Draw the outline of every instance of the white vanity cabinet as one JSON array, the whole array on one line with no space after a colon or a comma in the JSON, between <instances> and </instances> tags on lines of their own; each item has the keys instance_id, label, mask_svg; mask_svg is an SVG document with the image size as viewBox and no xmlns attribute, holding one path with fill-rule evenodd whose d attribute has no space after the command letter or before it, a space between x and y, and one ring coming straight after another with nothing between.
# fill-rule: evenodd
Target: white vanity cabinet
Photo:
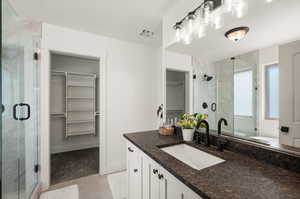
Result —
<instances>
[{"instance_id":1,"label":"white vanity cabinet","mask_svg":"<svg viewBox=\"0 0 300 199\"><path fill-rule=\"evenodd\" d=\"M141 152L136 147L129 143L127 143L127 182L128 186L127 189L127 193L128 199L141 199L142 197L142 159Z\"/></svg>"},{"instance_id":2,"label":"white vanity cabinet","mask_svg":"<svg viewBox=\"0 0 300 199\"><path fill-rule=\"evenodd\" d=\"M160 166L154 161L147 156L145 155L144 154L142 158L143 172L143 187L142 187L144 199L160 199L162 194L161 193L163 190L163 180L159 179L159 175L162 175L160 170Z\"/></svg>"},{"instance_id":3,"label":"white vanity cabinet","mask_svg":"<svg viewBox=\"0 0 300 199\"><path fill-rule=\"evenodd\" d=\"M177 179L171 174L163 169L162 169L165 176L165 178L166 186L165 184L166 195L165 199L201 199L201 197Z\"/></svg>"},{"instance_id":4,"label":"white vanity cabinet","mask_svg":"<svg viewBox=\"0 0 300 199\"><path fill-rule=\"evenodd\" d=\"M128 187L128 199L137 199L137 197L140 199L201 199L201 197L199 196L176 178L148 156L128 142L127 147L127 165ZM139 169L140 167L141 171L134 172L134 169Z\"/></svg>"}]
</instances>

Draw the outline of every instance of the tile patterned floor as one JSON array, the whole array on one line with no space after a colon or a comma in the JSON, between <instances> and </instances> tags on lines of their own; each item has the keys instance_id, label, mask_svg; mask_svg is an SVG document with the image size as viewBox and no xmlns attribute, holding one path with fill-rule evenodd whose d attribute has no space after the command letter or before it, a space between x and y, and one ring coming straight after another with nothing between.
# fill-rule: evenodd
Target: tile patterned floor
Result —
<instances>
[{"instance_id":1,"label":"tile patterned floor","mask_svg":"<svg viewBox=\"0 0 300 199\"><path fill-rule=\"evenodd\" d=\"M92 148L88 149L61 153L51 155L51 185L53 185L82 177L91 175L98 174L99 170L99 148Z\"/></svg>"}]
</instances>

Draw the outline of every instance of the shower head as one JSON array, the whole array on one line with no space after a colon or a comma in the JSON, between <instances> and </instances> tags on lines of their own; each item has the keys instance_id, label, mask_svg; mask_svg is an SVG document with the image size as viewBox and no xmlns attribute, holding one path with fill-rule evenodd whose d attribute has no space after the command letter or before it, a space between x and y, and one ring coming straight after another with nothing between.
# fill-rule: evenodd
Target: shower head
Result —
<instances>
[{"instance_id":1,"label":"shower head","mask_svg":"<svg viewBox=\"0 0 300 199\"><path fill-rule=\"evenodd\" d=\"M209 76L206 74L204 74L204 81L209 81L213 79L213 76Z\"/></svg>"}]
</instances>

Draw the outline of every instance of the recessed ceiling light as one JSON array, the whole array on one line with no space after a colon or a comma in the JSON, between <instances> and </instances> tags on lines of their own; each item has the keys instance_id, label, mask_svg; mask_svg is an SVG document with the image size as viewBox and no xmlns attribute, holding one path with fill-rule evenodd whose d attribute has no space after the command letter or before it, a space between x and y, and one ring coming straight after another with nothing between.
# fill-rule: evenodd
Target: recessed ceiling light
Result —
<instances>
[{"instance_id":1,"label":"recessed ceiling light","mask_svg":"<svg viewBox=\"0 0 300 199\"><path fill-rule=\"evenodd\" d=\"M138 35L149 38L150 37L154 36L154 32L151 31L146 29L143 29L141 33Z\"/></svg>"},{"instance_id":2,"label":"recessed ceiling light","mask_svg":"<svg viewBox=\"0 0 300 199\"><path fill-rule=\"evenodd\" d=\"M238 41L244 38L249 31L250 30L249 27L238 27L233 29L232 29L226 32L225 35L229 40L234 41Z\"/></svg>"}]
</instances>

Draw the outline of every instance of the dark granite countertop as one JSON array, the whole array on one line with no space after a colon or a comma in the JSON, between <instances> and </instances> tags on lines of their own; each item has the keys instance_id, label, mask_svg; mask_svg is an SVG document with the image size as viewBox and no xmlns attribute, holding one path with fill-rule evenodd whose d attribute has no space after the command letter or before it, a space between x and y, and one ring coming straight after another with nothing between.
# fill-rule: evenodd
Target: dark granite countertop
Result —
<instances>
[{"instance_id":1,"label":"dark granite countertop","mask_svg":"<svg viewBox=\"0 0 300 199\"><path fill-rule=\"evenodd\" d=\"M300 199L300 174L295 172L291 171L262 162L244 155L226 150L222 152L217 151L214 147L207 148L203 146L192 143L186 143L225 160L225 162L200 170L196 170L187 165L161 150L160 147L181 143L183 142L181 138L177 136L162 136L156 131L124 134L124 137L157 162L163 167L203 198L216 199Z\"/></svg>"}]
</instances>

